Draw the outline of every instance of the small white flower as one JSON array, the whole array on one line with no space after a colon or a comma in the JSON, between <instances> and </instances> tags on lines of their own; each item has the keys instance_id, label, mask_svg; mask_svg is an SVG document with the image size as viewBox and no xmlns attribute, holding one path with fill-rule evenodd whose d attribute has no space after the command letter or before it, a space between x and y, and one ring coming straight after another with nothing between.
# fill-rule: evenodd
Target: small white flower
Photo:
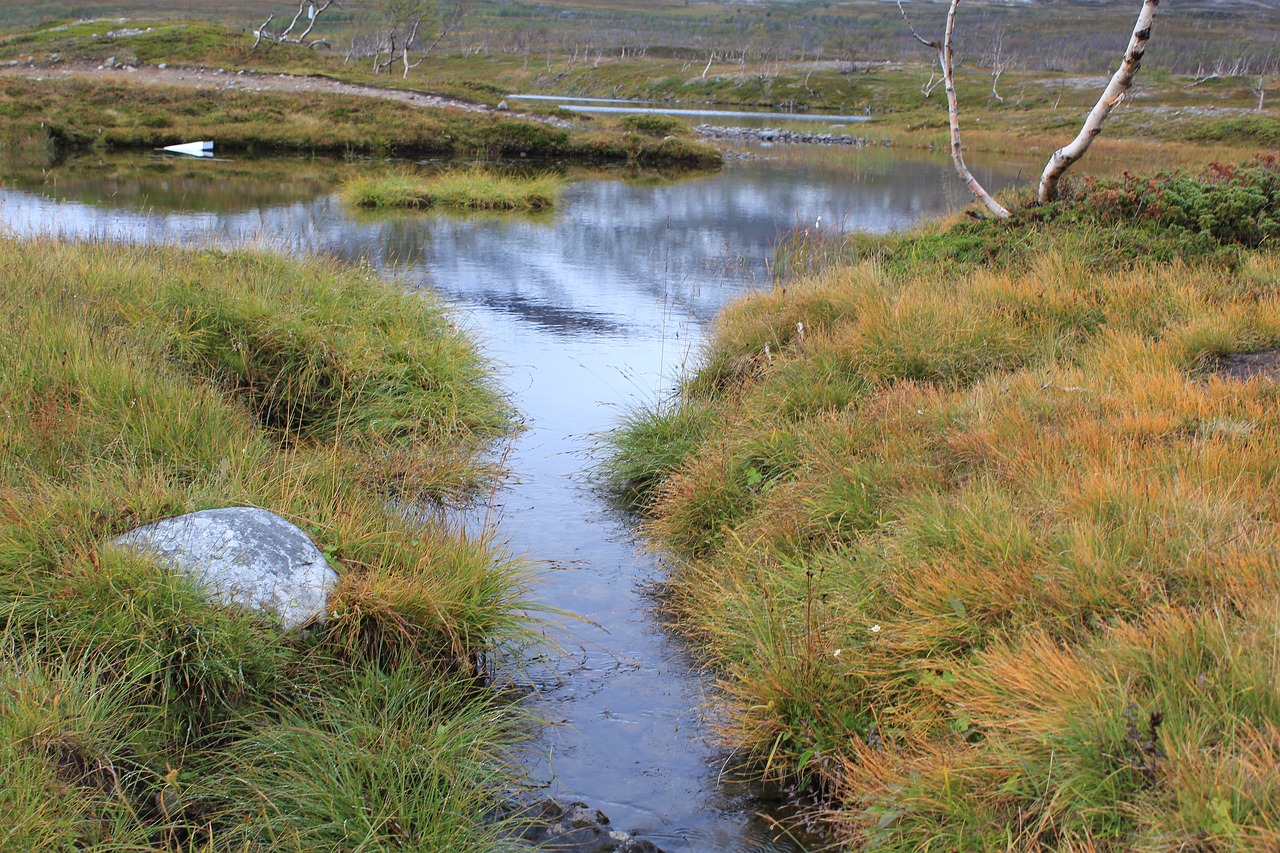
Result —
<instances>
[{"instance_id":1,"label":"small white flower","mask_svg":"<svg viewBox=\"0 0 1280 853\"><path fill-rule=\"evenodd\" d=\"M881 625L877 624L870 627L870 631L873 633L878 633L882 630Z\"/></svg>"},{"instance_id":2,"label":"small white flower","mask_svg":"<svg viewBox=\"0 0 1280 853\"><path fill-rule=\"evenodd\" d=\"M833 656L836 657L840 656L843 650L841 649L835 649L833 652Z\"/></svg>"}]
</instances>

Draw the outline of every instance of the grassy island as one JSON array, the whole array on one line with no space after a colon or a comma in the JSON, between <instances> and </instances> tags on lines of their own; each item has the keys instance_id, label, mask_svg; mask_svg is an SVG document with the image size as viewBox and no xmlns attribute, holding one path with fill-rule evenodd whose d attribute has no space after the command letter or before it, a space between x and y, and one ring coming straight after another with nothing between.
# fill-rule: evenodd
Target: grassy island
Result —
<instances>
[{"instance_id":1,"label":"grassy island","mask_svg":"<svg viewBox=\"0 0 1280 853\"><path fill-rule=\"evenodd\" d=\"M958 218L895 237L796 238L781 253L787 267L809 271L729 308L675 401L634 415L618 433L610 474L645 509L648 530L673 557L669 609L720 670L736 711L726 736L736 749L813 793L842 850L1259 850L1280 844L1280 698L1280 289L1280 165L1272 156L1245 166L1077 183L1071 197L1050 205L1020 204L1008 223Z\"/></svg>"},{"instance_id":2,"label":"grassy island","mask_svg":"<svg viewBox=\"0 0 1280 853\"><path fill-rule=\"evenodd\" d=\"M402 170L388 174L363 177L347 183L341 190L342 197L353 206L377 209L394 208L420 209L437 207L467 210L535 212L551 209L564 189L564 180L558 176L546 173L530 176L505 175L481 168L451 170L431 175L424 175Z\"/></svg>"},{"instance_id":3,"label":"grassy island","mask_svg":"<svg viewBox=\"0 0 1280 853\"><path fill-rule=\"evenodd\" d=\"M467 498L496 474L484 455L489 442L509 429L511 414L475 350L430 298L389 287L369 271L258 254L0 240L0 692L1 848L17 850L329 850L350 849L489 850L498 829L483 822L495 791L507 779L502 748L518 734L519 713L480 685L486 657L516 635L522 570L483 539L469 539L427 520L429 507ZM282 633L264 618L210 603L184 578L101 544L135 526L186 511L248 504L276 511L308 531L341 575L326 624L303 635Z\"/></svg>"}]
</instances>

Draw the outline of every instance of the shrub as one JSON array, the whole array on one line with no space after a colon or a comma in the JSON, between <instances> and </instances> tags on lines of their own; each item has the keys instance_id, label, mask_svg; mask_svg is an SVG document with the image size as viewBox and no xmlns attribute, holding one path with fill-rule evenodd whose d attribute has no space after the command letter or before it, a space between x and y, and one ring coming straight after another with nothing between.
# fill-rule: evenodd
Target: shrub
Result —
<instances>
[{"instance_id":1,"label":"shrub","mask_svg":"<svg viewBox=\"0 0 1280 853\"><path fill-rule=\"evenodd\" d=\"M685 134L688 130L687 125L679 119L673 117L655 113L626 115L618 122L622 128L633 131L659 137Z\"/></svg>"}]
</instances>

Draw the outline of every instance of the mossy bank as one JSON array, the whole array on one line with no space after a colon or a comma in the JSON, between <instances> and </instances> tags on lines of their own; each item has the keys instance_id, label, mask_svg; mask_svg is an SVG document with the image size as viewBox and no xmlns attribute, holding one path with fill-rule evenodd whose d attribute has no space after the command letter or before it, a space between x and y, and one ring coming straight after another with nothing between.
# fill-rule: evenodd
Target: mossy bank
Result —
<instances>
[{"instance_id":1,"label":"mossy bank","mask_svg":"<svg viewBox=\"0 0 1280 853\"><path fill-rule=\"evenodd\" d=\"M510 780L503 752L520 731L521 715L483 686L485 662L521 636L523 570L488 542L432 523L433 507L467 500L494 477L488 445L511 428L511 413L474 348L430 298L391 287L366 270L253 253L36 241L0 240L0 691L0 755L7 777L0 789L1 847L17 850L127 849L278 850L358 849L489 850L498 828L483 821L495 790ZM245 504L271 509L307 530L341 575L325 624L304 635L282 633L264 617L210 603L191 581L102 543L142 523L199 509Z\"/></svg>"},{"instance_id":2,"label":"mossy bank","mask_svg":"<svg viewBox=\"0 0 1280 853\"><path fill-rule=\"evenodd\" d=\"M610 473L645 508L649 530L673 558L668 607L719 669L736 711L724 734L738 752L811 793L840 847L898 850L1257 850L1280 844L1279 703L1273 686L1280 678L1280 254L1280 167L1268 160L1204 173L1086 182L1056 205L1019 207L1010 223L953 219L903 236L832 238L800 233L785 249L783 269L807 271L729 309L676 400L634 415L618 433Z\"/></svg>"},{"instance_id":3,"label":"mossy bank","mask_svg":"<svg viewBox=\"0 0 1280 853\"><path fill-rule=\"evenodd\" d=\"M184 86L51 77L39 80L13 76L0 81L0 147L8 157L18 154L52 157L80 150L148 149L198 139L215 139L218 152L392 156L410 158L528 159L594 163L622 162L650 166L712 167L722 162L718 151L696 140L690 132L661 138L624 129L537 120L450 107L426 107L370 95L255 91L247 89L196 90Z\"/></svg>"}]
</instances>

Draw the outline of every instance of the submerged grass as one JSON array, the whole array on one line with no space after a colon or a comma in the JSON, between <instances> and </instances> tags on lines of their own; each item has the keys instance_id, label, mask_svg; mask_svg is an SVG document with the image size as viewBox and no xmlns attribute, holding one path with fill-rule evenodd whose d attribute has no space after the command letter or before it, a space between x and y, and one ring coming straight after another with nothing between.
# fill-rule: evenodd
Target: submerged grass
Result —
<instances>
[{"instance_id":1,"label":"submerged grass","mask_svg":"<svg viewBox=\"0 0 1280 853\"><path fill-rule=\"evenodd\" d=\"M389 174L362 176L346 183L340 192L349 205L370 208L406 208L417 209L439 207L470 210L536 212L553 208L564 189L564 179L555 174L545 173L529 176L505 175L479 166L462 169L454 169L434 174L421 174L403 170Z\"/></svg>"},{"instance_id":2,"label":"submerged grass","mask_svg":"<svg viewBox=\"0 0 1280 853\"><path fill-rule=\"evenodd\" d=\"M675 556L669 606L720 667L737 712L724 734L765 769L819 791L838 845L892 850L1087 849L1264 849L1280 842L1280 757L1274 747L1280 711L1272 685L1280 676L1280 405L1280 257L1274 252L1275 162L1253 166L1086 185L1059 208L1027 210L1013 223L952 221L905 236L855 240L857 251L811 255L810 272L731 307L676 404L630 418L616 439L614 480L630 485L649 515L648 528ZM1262 367L1250 373L1226 371L1243 353Z\"/></svg>"},{"instance_id":3,"label":"submerged grass","mask_svg":"<svg viewBox=\"0 0 1280 853\"><path fill-rule=\"evenodd\" d=\"M521 636L522 570L489 542L464 536L409 510L467 498L495 475L485 449L510 428L510 413L476 352L430 299L389 288L367 271L254 253L4 240L0 244L0 679L0 758L8 774L0 792L5 849L492 849L499 828L483 821L494 791L511 777L502 749L518 731L519 715L480 686L485 657ZM306 635L282 635L266 618L212 604L185 578L101 543L135 526L179 513L236 504L266 507L297 523L314 538L341 574L327 623Z\"/></svg>"}]
</instances>

